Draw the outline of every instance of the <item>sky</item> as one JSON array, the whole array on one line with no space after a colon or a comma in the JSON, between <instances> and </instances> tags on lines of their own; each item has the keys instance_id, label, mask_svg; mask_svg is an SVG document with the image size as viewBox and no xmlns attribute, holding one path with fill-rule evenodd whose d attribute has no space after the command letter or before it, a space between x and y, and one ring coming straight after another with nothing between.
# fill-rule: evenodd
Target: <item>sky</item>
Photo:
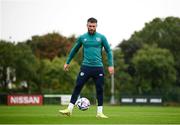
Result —
<instances>
[{"instance_id":1,"label":"sky","mask_svg":"<svg viewBox=\"0 0 180 125\"><path fill-rule=\"evenodd\" d=\"M123 40L128 40L135 31L139 31L143 28L145 23L152 21L155 17L164 18L169 16L180 17L180 0L0 0L0 39L6 40L14 42L21 42L31 38L34 35L43 35L48 33L57 32L63 35L68 37L72 35L78 36L88 31L86 25L88 17L95 17L98 21L97 32L104 34L113 48L119 44Z\"/></svg>"}]
</instances>

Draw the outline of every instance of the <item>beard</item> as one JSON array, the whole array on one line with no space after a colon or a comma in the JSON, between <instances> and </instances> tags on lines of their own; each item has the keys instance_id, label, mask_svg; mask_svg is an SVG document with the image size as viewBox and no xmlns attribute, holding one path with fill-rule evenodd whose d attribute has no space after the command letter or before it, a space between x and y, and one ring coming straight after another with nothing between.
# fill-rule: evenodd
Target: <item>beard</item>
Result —
<instances>
[{"instance_id":1,"label":"beard","mask_svg":"<svg viewBox=\"0 0 180 125\"><path fill-rule=\"evenodd\" d=\"M97 31L95 30L88 30L88 33L92 35Z\"/></svg>"}]
</instances>

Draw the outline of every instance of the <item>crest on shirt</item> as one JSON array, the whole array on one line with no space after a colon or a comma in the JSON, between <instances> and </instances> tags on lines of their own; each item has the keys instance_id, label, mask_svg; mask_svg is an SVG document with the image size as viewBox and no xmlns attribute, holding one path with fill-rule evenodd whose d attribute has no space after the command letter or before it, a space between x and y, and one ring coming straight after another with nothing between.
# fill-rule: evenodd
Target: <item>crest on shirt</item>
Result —
<instances>
[{"instance_id":1,"label":"crest on shirt","mask_svg":"<svg viewBox=\"0 0 180 125\"><path fill-rule=\"evenodd\" d=\"M96 41L100 42L101 40L101 38L97 37L96 36Z\"/></svg>"},{"instance_id":2,"label":"crest on shirt","mask_svg":"<svg viewBox=\"0 0 180 125\"><path fill-rule=\"evenodd\" d=\"M88 40L85 38L82 40L85 42Z\"/></svg>"},{"instance_id":3,"label":"crest on shirt","mask_svg":"<svg viewBox=\"0 0 180 125\"><path fill-rule=\"evenodd\" d=\"M84 76L84 72L80 72L80 76Z\"/></svg>"}]
</instances>

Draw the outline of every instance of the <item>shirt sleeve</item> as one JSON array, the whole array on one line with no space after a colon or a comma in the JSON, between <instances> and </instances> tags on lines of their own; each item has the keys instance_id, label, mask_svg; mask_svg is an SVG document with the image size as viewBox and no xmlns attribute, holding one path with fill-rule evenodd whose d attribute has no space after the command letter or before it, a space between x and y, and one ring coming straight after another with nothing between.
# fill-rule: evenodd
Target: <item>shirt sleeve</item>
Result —
<instances>
[{"instance_id":1,"label":"shirt sleeve","mask_svg":"<svg viewBox=\"0 0 180 125\"><path fill-rule=\"evenodd\" d=\"M102 42L106 52L108 60L108 64L109 66L113 66L114 65L113 62L113 58L112 51L108 42L105 36L104 35L102 40L104 40Z\"/></svg>"},{"instance_id":2,"label":"shirt sleeve","mask_svg":"<svg viewBox=\"0 0 180 125\"><path fill-rule=\"evenodd\" d=\"M70 64L70 63L74 56L78 51L81 46L82 46L81 37L80 37L76 40L75 44L71 50L66 61L66 64Z\"/></svg>"}]
</instances>

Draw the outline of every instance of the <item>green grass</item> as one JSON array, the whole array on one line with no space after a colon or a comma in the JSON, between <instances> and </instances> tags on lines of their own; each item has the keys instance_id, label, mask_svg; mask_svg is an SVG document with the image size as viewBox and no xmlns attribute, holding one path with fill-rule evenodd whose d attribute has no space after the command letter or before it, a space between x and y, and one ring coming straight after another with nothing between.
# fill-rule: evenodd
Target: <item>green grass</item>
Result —
<instances>
[{"instance_id":1,"label":"green grass","mask_svg":"<svg viewBox=\"0 0 180 125\"><path fill-rule=\"evenodd\" d=\"M74 110L72 117L65 117L58 113L58 110L61 109L65 108L64 106L50 105L46 105L44 106L0 106L0 124L180 124L180 107L176 107L144 106L104 106L104 113L109 116L109 119L98 119L95 117L96 113L96 106L91 106L89 110L85 111L81 111L76 108Z\"/></svg>"}]
</instances>

